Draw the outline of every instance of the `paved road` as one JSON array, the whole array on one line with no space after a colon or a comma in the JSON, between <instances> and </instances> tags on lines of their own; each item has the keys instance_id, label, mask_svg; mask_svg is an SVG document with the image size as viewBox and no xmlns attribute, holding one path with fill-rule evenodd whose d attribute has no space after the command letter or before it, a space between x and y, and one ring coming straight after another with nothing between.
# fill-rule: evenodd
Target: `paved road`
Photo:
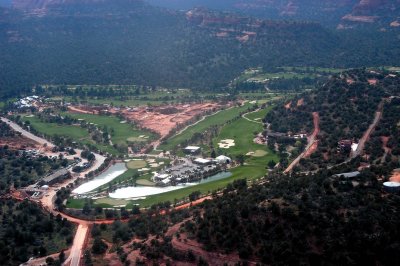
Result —
<instances>
[{"instance_id":1,"label":"paved road","mask_svg":"<svg viewBox=\"0 0 400 266\"><path fill-rule=\"evenodd\" d=\"M50 148L54 147L54 144L53 144L45 139L36 136L22 128L17 124L5 118L1 117L1 120L6 123L14 130L21 133L24 137L26 137L42 145L46 145L45 144Z\"/></svg>"}]
</instances>

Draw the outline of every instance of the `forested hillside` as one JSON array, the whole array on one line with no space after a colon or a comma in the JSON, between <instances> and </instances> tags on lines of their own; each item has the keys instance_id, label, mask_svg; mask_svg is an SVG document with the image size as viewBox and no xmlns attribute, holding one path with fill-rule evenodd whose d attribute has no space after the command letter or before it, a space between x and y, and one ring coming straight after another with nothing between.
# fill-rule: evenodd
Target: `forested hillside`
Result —
<instances>
[{"instance_id":1,"label":"forested hillside","mask_svg":"<svg viewBox=\"0 0 400 266\"><path fill-rule=\"evenodd\" d=\"M320 131L318 135L318 148L310 158L301 160L302 170L308 170L344 162L349 157L351 143L358 143L374 120L376 111L382 111L384 117L391 115L392 106L398 100L391 100L391 97L398 97L400 93L398 86L400 80L398 75L383 71L352 70L336 76L331 79L324 85L310 93L306 93L282 104L270 112L264 120L271 123L270 131L295 134L300 133L310 134L313 129L313 122L312 113L316 111L319 115L319 123ZM393 125L381 126L377 124L382 136L387 136L387 132ZM338 152L340 140L349 142L347 149Z\"/></svg>"},{"instance_id":2,"label":"forested hillside","mask_svg":"<svg viewBox=\"0 0 400 266\"><path fill-rule=\"evenodd\" d=\"M73 240L74 228L73 224L64 219L59 216L55 217L51 214L46 213L34 203L27 201L19 202L12 200L6 200L2 199L0 202L0 257L1 265L19 265L27 261L30 257L45 256L59 252L71 245ZM61 259L66 259L64 254Z\"/></svg>"},{"instance_id":3,"label":"forested hillside","mask_svg":"<svg viewBox=\"0 0 400 266\"><path fill-rule=\"evenodd\" d=\"M364 27L372 27L378 29L381 27L390 27L390 23L397 20L400 13L400 2L397 0L303 0L221 0L217 1L207 0L145 0L150 3L161 6L176 9L189 9L201 6L214 9L235 11L239 13L262 18L284 20L298 20L317 21L327 26L334 28L338 26L341 28Z\"/></svg>"},{"instance_id":4,"label":"forested hillside","mask_svg":"<svg viewBox=\"0 0 400 266\"><path fill-rule=\"evenodd\" d=\"M196 10L189 14L152 7L139 1L121 1L82 2L70 1L60 4L51 5L43 9L0 9L0 70L0 91L17 91L23 89L29 89L35 84L126 84L161 85L171 87L192 87L200 89L211 89L224 87L245 68L259 66L304 66L353 67L365 65L393 65L398 62L399 48L392 32L339 32L328 30L317 24L305 22L275 22L239 17L233 14Z\"/></svg>"}]
</instances>

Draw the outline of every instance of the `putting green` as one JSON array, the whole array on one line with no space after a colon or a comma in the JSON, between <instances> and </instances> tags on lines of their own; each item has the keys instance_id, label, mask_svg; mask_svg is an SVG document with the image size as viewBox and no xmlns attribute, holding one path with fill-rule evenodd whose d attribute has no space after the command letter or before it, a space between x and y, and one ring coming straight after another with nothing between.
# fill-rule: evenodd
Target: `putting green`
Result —
<instances>
[{"instance_id":1,"label":"putting green","mask_svg":"<svg viewBox=\"0 0 400 266\"><path fill-rule=\"evenodd\" d=\"M127 141L130 142L144 142L148 140L148 138L142 137L131 137L127 138Z\"/></svg>"},{"instance_id":2,"label":"putting green","mask_svg":"<svg viewBox=\"0 0 400 266\"><path fill-rule=\"evenodd\" d=\"M118 205L123 205L129 203L129 201L124 200L120 199L104 198L100 198L102 199L98 199L94 202L97 204L101 204Z\"/></svg>"},{"instance_id":3,"label":"putting green","mask_svg":"<svg viewBox=\"0 0 400 266\"><path fill-rule=\"evenodd\" d=\"M136 181L137 186L138 185L147 186L155 186L155 183L152 182L148 180L144 179L140 179Z\"/></svg>"},{"instance_id":4,"label":"putting green","mask_svg":"<svg viewBox=\"0 0 400 266\"><path fill-rule=\"evenodd\" d=\"M268 154L268 152L263 150L257 150L250 156L257 157L262 157Z\"/></svg>"},{"instance_id":5,"label":"putting green","mask_svg":"<svg viewBox=\"0 0 400 266\"><path fill-rule=\"evenodd\" d=\"M143 160L135 160L131 161L127 163L127 167L130 169L138 169L143 168L147 166L147 163Z\"/></svg>"}]
</instances>

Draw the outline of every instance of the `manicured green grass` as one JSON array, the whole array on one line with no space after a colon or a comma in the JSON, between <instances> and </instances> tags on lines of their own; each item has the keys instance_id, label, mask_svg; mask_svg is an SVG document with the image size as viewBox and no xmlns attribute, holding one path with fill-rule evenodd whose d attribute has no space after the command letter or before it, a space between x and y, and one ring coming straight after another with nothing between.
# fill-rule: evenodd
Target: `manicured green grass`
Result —
<instances>
[{"instance_id":1,"label":"manicured green grass","mask_svg":"<svg viewBox=\"0 0 400 266\"><path fill-rule=\"evenodd\" d=\"M128 204L127 207L131 207L135 204L138 204L142 207L147 207L157 203L168 201L173 203L175 199L180 200L187 197L190 193L195 191L199 191L204 194L217 190L225 188L227 185L235 180L245 178L253 180L263 177L266 173L265 166L263 166L258 163L250 163L247 165L241 166L231 169L232 175L231 177L193 186L188 187L173 191L146 197L146 199L133 201Z\"/></svg>"},{"instance_id":2,"label":"manicured green grass","mask_svg":"<svg viewBox=\"0 0 400 266\"><path fill-rule=\"evenodd\" d=\"M269 151L266 145L262 145L254 143L253 140L256 134L260 133L263 129L262 124L255 123L247 120L243 118L241 118L236 121L232 123L225 126L221 131L219 135L213 142L215 148L218 154L226 154L231 157L235 157L241 154L244 155L249 152L258 150L262 150ZM219 142L225 139L231 139L235 140L235 146L226 149L217 147Z\"/></svg>"},{"instance_id":3,"label":"manicured green grass","mask_svg":"<svg viewBox=\"0 0 400 266\"><path fill-rule=\"evenodd\" d=\"M272 106L269 107L264 109L263 109L259 111L250 113L245 115L248 119L253 120L258 122L262 122L262 118L263 120L267 114L272 108Z\"/></svg>"},{"instance_id":4,"label":"manicured green grass","mask_svg":"<svg viewBox=\"0 0 400 266\"><path fill-rule=\"evenodd\" d=\"M69 125L59 125L55 123L48 123L40 121L40 119L34 116L35 117L23 117L22 120L29 121L32 127L37 131L47 136L53 137L57 135L60 136L68 137L79 143L83 145L92 145L100 150L114 154L119 153L112 147L107 145L95 143L91 138L87 130L79 126Z\"/></svg>"},{"instance_id":5,"label":"manicured green grass","mask_svg":"<svg viewBox=\"0 0 400 266\"><path fill-rule=\"evenodd\" d=\"M127 167L130 169L138 169L146 167L147 165L146 161L142 160L135 160L131 161L127 163Z\"/></svg>"},{"instance_id":6,"label":"manicured green grass","mask_svg":"<svg viewBox=\"0 0 400 266\"><path fill-rule=\"evenodd\" d=\"M90 138L89 133L84 129L79 126L67 125L60 125L53 123L47 123L40 121L40 119L36 117L23 117L22 119L25 121L29 121L32 127L39 132L49 136L54 136L56 135L69 137L75 140L89 140Z\"/></svg>"},{"instance_id":7,"label":"manicured green grass","mask_svg":"<svg viewBox=\"0 0 400 266\"><path fill-rule=\"evenodd\" d=\"M149 139L154 138L153 134L149 132L135 128L135 127L128 123L121 123L120 119L114 116L108 116L87 114L83 114L67 113L67 115L77 119L83 119L87 122L95 124L102 130L105 126L110 133L112 131L111 135L111 139L114 144L127 144L129 138L137 138L142 135L146 135L149 136Z\"/></svg>"},{"instance_id":8,"label":"manicured green grass","mask_svg":"<svg viewBox=\"0 0 400 266\"><path fill-rule=\"evenodd\" d=\"M85 201L85 199L77 199L69 198L67 201L67 205L66 203L67 208L82 209L84 205Z\"/></svg>"},{"instance_id":9,"label":"manicured green grass","mask_svg":"<svg viewBox=\"0 0 400 266\"><path fill-rule=\"evenodd\" d=\"M200 122L195 125L188 128L182 133L171 138L165 143L159 146L159 149L167 150L171 150L179 145L183 142L189 139L196 133L202 133L208 128L212 126L216 126L225 124L228 121L238 116L242 112L246 110L253 105L247 103L240 107L236 107L221 111L211 116Z\"/></svg>"}]
</instances>

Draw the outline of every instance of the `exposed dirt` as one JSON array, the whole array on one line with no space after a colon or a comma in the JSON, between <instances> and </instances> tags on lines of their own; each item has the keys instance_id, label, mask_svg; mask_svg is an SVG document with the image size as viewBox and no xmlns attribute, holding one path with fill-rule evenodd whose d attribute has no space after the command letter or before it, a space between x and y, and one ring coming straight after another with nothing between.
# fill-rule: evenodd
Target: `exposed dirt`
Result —
<instances>
[{"instance_id":1,"label":"exposed dirt","mask_svg":"<svg viewBox=\"0 0 400 266\"><path fill-rule=\"evenodd\" d=\"M381 136L382 146L382 147L384 150L384 155L381 160L382 164L384 162L387 156L391 151L391 149L387 146L388 140L389 142L390 137L385 136Z\"/></svg>"},{"instance_id":2,"label":"exposed dirt","mask_svg":"<svg viewBox=\"0 0 400 266\"><path fill-rule=\"evenodd\" d=\"M395 169L392 174L390 178L390 181L395 182L400 182L400 169Z\"/></svg>"},{"instance_id":3,"label":"exposed dirt","mask_svg":"<svg viewBox=\"0 0 400 266\"><path fill-rule=\"evenodd\" d=\"M287 110L291 108L292 101L291 103L291 101L284 106Z\"/></svg>"},{"instance_id":4,"label":"exposed dirt","mask_svg":"<svg viewBox=\"0 0 400 266\"><path fill-rule=\"evenodd\" d=\"M90 114L98 114L99 112L100 111L94 108L91 108L87 106L68 106L68 110L73 113Z\"/></svg>"},{"instance_id":5,"label":"exposed dirt","mask_svg":"<svg viewBox=\"0 0 400 266\"><path fill-rule=\"evenodd\" d=\"M22 137L8 137L0 138L0 146L4 146L6 145L10 148L8 149L17 150L38 149L41 147L38 143L34 141L27 138L20 136Z\"/></svg>"},{"instance_id":6,"label":"exposed dirt","mask_svg":"<svg viewBox=\"0 0 400 266\"><path fill-rule=\"evenodd\" d=\"M197 116L201 116L207 112L213 111L221 107L221 105L217 103L201 103L197 104L179 104L166 106L150 107L140 107L133 109L126 109L120 110L110 109L111 114L119 112L128 120L134 120L141 128L146 128L159 134L161 138L166 136L175 128L179 125L184 124Z\"/></svg>"},{"instance_id":7,"label":"exposed dirt","mask_svg":"<svg viewBox=\"0 0 400 266\"><path fill-rule=\"evenodd\" d=\"M364 149L365 143L368 141L371 134L374 130L376 126L379 122L382 116L382 112L384 103L384 100L382 100L378 106L378 108L373 121L365 132L360 140L357 148L356 151L352 151L350 157L351 159L356 157L361 154L361 153Z\"/></svg>"},{"instance_id":8,"label":"exposed dirt","mask_svg":"<svg viewBox=\"0 0 400 266\"><path fill-rule=\"evenodd\" d=\"M368 79L369 86L370 85L376 85L378 81L377 79Z\"/></svg>"},{"instance_id":9,"label":"exposed dirt","mask_svg":"<svg viewBox=\"0 0 400 266\"><path fill-rule=\"evenodd\" d=\"M307 137L308 143L308 144L304 151L298 157L293 160L289 166L285 169L284 173L286 174L292 171L293 168L299 163L300 159L304 158L306 155L309 156L317 149L318 145L317 135L319 134L320 130L319 124L320 120L319 119L319 115L317 112L313 112L313 117L314 129L312 134L311 135Z\"/></svg>"},{"instance_id":10,"label":"exposed dirt","mask_svg":"<svg viewBox=\"0 0 400 266\"><path fill-rule=\"evenodd\" d=\"M354 80L349 78L346 79L347 84L353 84L354 82Z\"/></svg>"},{"instance_id":11,"label":"exposed dirt","mask_svg":"<svg viewBox=\"0 0 400 266\"><path fill-rule=\"evenodd\" d=\"M309 148L309 149L305 151L303 158L306 158L310 156L317 150L318 146L318 141L315 141Z\"/></svg>"},{"instance_id":12,"label":"exposed dirt","mask_svg":"<svg viewBox=\"0 0 400 266\"><path fill-rule=\"evenodd\" d=\"M302 98L298 100L297 103L297 107L303 106L304 104L304 98Z\"/></svg>"}]
</instances>

